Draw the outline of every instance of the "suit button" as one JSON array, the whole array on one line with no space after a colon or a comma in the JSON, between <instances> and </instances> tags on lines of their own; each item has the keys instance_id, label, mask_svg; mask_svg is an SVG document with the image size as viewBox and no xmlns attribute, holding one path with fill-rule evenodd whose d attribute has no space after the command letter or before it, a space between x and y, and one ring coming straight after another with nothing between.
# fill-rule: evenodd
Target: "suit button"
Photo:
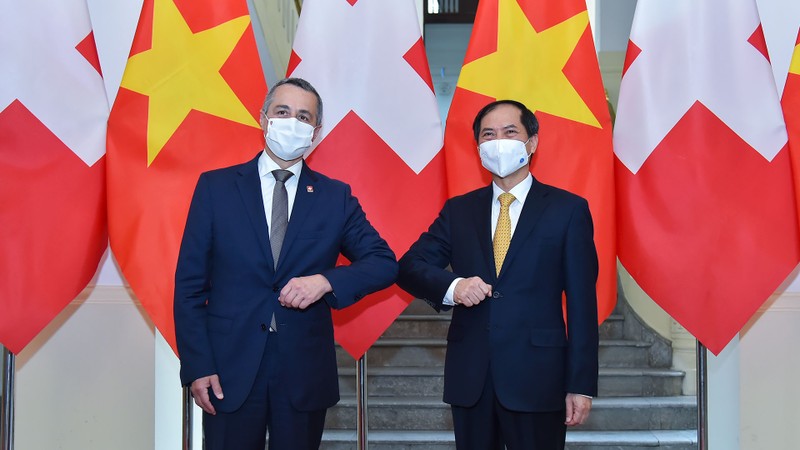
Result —
<instances>
[{"instance_id":1,"label":"suit button","mask_svg":"<svg viewBox=\"0 0 800 450\"><path fill-rule=\"evenodd\" d=\"M278 286L273 286L272 289L273 292L279 292L279 290L280 290Z\"/></svg>"},{"instance_id":2,"label":"suit button","mask_svg":"<svg viewBox=\"0 0 800 450\"><path fill-rule=\"evenodd\" d=\"M497 291L493 291L492 295L493 299L494 297L495 299L500 297L502 295Z\"/></svg>"},{"instance_id":3,"label":"suit button","mask_svg":"<svg viewBox=\"0 0 800 450\"><path fill-rule=\"evenodd\" d=\"M267 325L263 323L260 326L261 330L263 331L267 331L268 329Z\"/></svg>"}]
</instances>

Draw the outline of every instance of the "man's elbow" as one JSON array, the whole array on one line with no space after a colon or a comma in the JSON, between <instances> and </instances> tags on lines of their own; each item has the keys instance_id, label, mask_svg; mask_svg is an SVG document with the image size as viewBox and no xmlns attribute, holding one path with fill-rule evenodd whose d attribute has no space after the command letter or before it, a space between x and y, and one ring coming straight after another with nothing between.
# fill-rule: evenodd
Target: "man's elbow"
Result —
<instances>
[{"instance_id":1,"label":"man's elbow","mask_svg":"<svg viewBox=\"0 0 800 450\"><path fill-rule=\"evenodd\" d=\"M399 272L399 265L397 261L392 257L386 261L384 271L386 278L386 287L390 286L396 282L398 278Z\"/></svg>"}]
</instances>

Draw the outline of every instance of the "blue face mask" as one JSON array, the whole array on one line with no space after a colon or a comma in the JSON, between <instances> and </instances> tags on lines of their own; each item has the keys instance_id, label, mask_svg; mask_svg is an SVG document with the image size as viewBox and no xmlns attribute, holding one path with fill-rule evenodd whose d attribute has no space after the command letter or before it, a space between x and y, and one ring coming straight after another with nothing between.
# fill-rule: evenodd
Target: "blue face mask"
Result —
<instances>
[{"instance_id":1,"label":"blue face mask","mask_svg":"<svg viewBox=\"0 0 800 450\"><path fill-rule=\"evenodd\" d=\"M503 178L523 167L528 163L530 156L527 152L526 145L529 140L524 142L513 139L495 139L481 143L479 146L479 151L480 157L483 167L499 177Z\"/></svg>"}]
</instances>

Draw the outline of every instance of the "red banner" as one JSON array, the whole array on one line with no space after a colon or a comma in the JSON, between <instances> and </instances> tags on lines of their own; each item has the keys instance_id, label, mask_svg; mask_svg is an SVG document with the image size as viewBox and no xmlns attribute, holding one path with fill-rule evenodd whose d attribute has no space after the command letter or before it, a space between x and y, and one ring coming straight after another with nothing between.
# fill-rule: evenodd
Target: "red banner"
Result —
<instances>
[{"instance_id":1,"label":"red banner","mask_svg":"<svg viewBox=\"0 0 800 450\"><path fill-rule=\"evenodd\" d=\"M520 101L535 113L540 123L540 139L530 170L538 180L572 192L588 200L593 219L600 268L597 285L599 318L601 322L610 315L616 303L616 261L614 187L611 122L596 55L585 2L581 0L558 1L538 0L485 0L480 2L471 37L446 124L445 142L449 195L457 195L491 183L491 176L481 165L472 129L472 123L479 109L493 100L508 99Z\"/></svg>"},{"instance_id":2,"label":"red banner","mask_svg":"<svg viewBox=\"0 0 800 450\"><path fill-rule=\"evenodd\" d=\"M441 126L422 40L414 0L361 0L355 1L307 0L303 4L288 74L306 79L316 87L324 102L323 127L316 147L308 160L312 168L350 184L371 222L400 257L434 219L445 200L444 163L441 148ZM334 314L335 335L337 342L355 358L360 358L411 301L412 297L393 286Z\"/></svg>"},{"instance_id":3,"label":"red banner","mask_svg":"<svg viewBox=\"0 0 800 450\"><path fill-rule=\"evenodd\" d=\"M800 261L797 220L787 137L755 2L745 1L732 3L719 0L698 2L641 2L637 5L621 87L614 141L617 160L619 258L643 290L712 352L718 354Z\"/></svg>"},{"instance_id":4,"label":"red banner","mask_svg":"<svg viewBox=\"0 0 800 450\"><path fill-rule=\"evenodd\" d=\"M112 250L125 277L162 335L175 348L174 324L172 311L176 262L189 205L199 174L205 171L248 161L264 148L258 117L266 90L246 2L241 0L145 0L119 93L112 109L108 127L108 173L109 231Z\"/></svg>"},{"instance_id":5,"label":"red banner","mask_svg":"<svg viewBox=\"0 0 800 450\"><path fill-rule=\"evenodd\" d=\"M56 1L32 0L23 2L6 2L0 19L0 176L0 302L0 343L14 353L20 352L90 281L107 246L105 198L105 137L108 108L87 8L85 0Z\"/></svg>"}]
</instances>

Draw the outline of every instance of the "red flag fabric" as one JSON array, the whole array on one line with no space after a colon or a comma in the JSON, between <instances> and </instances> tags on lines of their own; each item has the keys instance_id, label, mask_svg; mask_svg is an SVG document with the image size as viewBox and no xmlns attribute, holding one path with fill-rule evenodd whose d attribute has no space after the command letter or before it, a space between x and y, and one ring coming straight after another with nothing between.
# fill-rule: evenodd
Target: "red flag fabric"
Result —
<instances>
[{"instance_id":1,"label":"red flag fabric","mask_svg":"<svg viewBox=\"0 0 800 450\"><path fill-rule=\"evenodd\" d=\"M0 154L0 291L0 343L14 353L20 352L91 280L107 245L105 199L105 137L108 106L85 0L66 0L58 2L35 0L21 2L0 0Z\"/></svg>"},{"instance_id":2,"label":"red flag fabric","mask_svg":"<svg viewBox=\"0 0 800 450\"><path fill-rule=\"evenodd\" d=\"M434 219L445 199L443 154L441 155L441 126L421 35L414 0L351 0L308 0L303 3L288 73L310 81L319 92L324 102L323 125L317 144L308 160L311 167L350 184L370 220L400 257ZM410 302L412 298L394 286L333 314L336 341L355 358L360 358Z\"/></svg>"},{"instance_id":3,"label":"red flag fabric","mask_svg":"<svg viewBox=\"0 0 800 450\"><path fill-rule=\"evenodd\" d=\"M108 176L109 232L112 250L126 279L160 332L175 350L174 322L172 312L175 266L192 192L200 172L252 159L264 146L258 119L266 88L245 0L145 0L118 96L112 109L108 127Z\"/></svg>"},{"instance_id":4,"label":"red flag fabric","mask_svg":"<svg viewBox=\"0 0 800 450\"><path fill-rule=\"evenodd\" d=\"M614 139L617 162L619 260L648 294L713 353L718 354L799 262L800 254L787 137L755 2L714 0L699 2L686 0L674 2L641 2L637 5L622 81Z\"/></svg>"},{"instance_id":5,"label":"red flag fabric","mask_svg":"<svg viewBox=\"0 0 800 450\"><path fill-rule=\"evenodd\" d=\"M782 100L782 105L788 136L794 178L795 198L800 212L800 30L797 37L783 93Z\"/></svg>"},{"instance_id":6,"label":"red flag fabric","mask_svg":"<svg viewBox=\"0 0 800 450\"><path fill-rule=\"evenodd\" d=\"M445 132L445 147L449 195L457 195L491 183L491 175L482 168L472 130L472 122L479 109L491 101L505 99L521 101L537 115L541 128L539 144L531 164L531 171L538 180L570 191L588 199L595 227L595 238L600 266L597 288L598 300L598 317L601 322L610 315L616 303L616 260L613 159L610 116L601 78L585 3L583 0L554 1L544 0L484 0L479 3L474 26L447 120Z\"/></svg>"}]
</instances>

